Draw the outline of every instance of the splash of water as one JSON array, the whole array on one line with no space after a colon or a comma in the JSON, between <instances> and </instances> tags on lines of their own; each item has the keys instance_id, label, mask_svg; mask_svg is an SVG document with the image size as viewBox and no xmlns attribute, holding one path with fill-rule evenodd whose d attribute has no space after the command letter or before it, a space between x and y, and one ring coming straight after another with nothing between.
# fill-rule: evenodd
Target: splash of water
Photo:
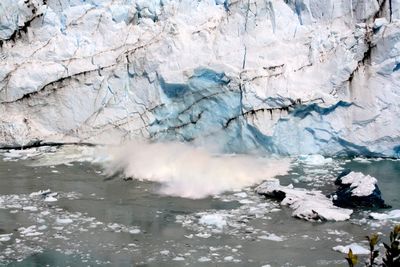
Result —
<instances>
[{"instance_id":1,"label":"splash of water","mask_svg":"<svg viewBox=\"0 0 400 267\"><path fill-rule=\"evenodd\" d=\"M142 143L134 142L115 148L109 148L107 152L109 159L104 163L105 171L108 175L112 175L116 173L121 173L127 177L131 177L135 179L153 181L161 184L160 193L189 198L202 198L211 195L215 195L227 191L236 190L259 183L263 180L286 174L289 168L290 163L288 159L270 159L247 155L218 155L212 154L203 148L198 148L180 143Z\"/></svg>"}]
</instances>

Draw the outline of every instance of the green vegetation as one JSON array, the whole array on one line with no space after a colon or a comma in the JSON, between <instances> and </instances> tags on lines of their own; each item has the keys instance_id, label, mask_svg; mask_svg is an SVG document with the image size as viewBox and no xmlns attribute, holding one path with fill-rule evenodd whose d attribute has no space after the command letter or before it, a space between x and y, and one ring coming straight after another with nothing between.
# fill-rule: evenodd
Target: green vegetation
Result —
<instances>
[{"instance_id":1,"label":"green vegetation","mask_svg":"<svg viewBox=\"0 0 400 267\"><path fill-rule=\"evenodd\" d=\"M382 243L386 251L381 260L379 260L379 249L376 248L380 241L379 234L374 234L366 237L369 242L370 250L369 258L365 265L368 267L378 266L387 267L400 267L400 225L396 225L391 233L389 238L390 244ZM350 267L356 266L358 262L358 256L354 254L350 248L346 259Z\"/></svg>"}]
</instances>

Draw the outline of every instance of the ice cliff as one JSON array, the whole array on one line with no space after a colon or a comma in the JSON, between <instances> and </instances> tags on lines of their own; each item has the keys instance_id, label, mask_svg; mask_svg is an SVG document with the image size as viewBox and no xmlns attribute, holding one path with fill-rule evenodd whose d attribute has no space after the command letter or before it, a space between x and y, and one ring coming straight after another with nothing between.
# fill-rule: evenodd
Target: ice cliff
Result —
<instances>
[{"instance_id":1,"label":"ice cliff","mask_svg":"<svg viewBox=\"0 0 400 267\"><path fill-rule=\"evenodd\" d=\"M247 152L256 150L263 153L344 155L355 154L378 156L400 157L400 0L152 0L1 0L0 5L0 146L9 147L54 142L114 143L129 139L177 140L212 143L227 152Z\"/></svg>"}]
</instances>

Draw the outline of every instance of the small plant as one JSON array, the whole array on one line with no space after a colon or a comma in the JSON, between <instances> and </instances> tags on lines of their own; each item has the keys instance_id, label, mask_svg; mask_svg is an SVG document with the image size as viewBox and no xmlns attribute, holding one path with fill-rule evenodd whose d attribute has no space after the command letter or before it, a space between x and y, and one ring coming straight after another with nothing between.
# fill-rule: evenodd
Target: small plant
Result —
<instances>
[{"instance_id":1,"label":"small plant","mask_svg":"<svg viewBox=\"0 0 400 267\"><path fill-rule=\"evenodd\" d=\"M400 225L396 225L398 226L395 226L393 231L390 234L390 247L387 243L383 243L386 250L385 256L383 259L383 266L386 267L391 267L400 266Z\"/></svg>"},{"instance_id":2,"label":"small plant","mask_svg":"<svg viewBox=\"0 0 400 267\"><path fill-rule=\"evenodd\" d=\"M350 248L347 256L346 259L348 261L349 267L353 267L357 264L358 260L358 256L354 254L353 253L351 249Z\"/></svg>"},{"instance_id":3,"label":"small plant","mask_svg":"<svg viewBox=\"0 0 400 267\"><path fill-rule=\"evenodd\" d=\"M379 255L379 250L374 248L376 247L376 246L380 240L379 239L379 235L377 234L373 234L370 236L366 236L366 237L369 242L370 250L369 261L369 265L366 266L374 266L375 262L375 260Z\"/></svg>"},{"instance_id":4,"label":"small plant","mask_svg":"<svg viewBox=\"0 0 400 267\"><path fill-rule=\"evenodd\" d=\"M370 250L369 260L366 264L367 267L379 266L386 267L400 267L400 225L396 225L390 233L390 245L383 243L386 250L384 255L382 259L382 263L378 264L375 262L379 255L379 251L376 247L380 241L379 234L374 234L366 237L369 242ZM354 254L350 248L346 259L350 267L354 267L358 262L358 256Z\"/></svg>"}]
</instances>

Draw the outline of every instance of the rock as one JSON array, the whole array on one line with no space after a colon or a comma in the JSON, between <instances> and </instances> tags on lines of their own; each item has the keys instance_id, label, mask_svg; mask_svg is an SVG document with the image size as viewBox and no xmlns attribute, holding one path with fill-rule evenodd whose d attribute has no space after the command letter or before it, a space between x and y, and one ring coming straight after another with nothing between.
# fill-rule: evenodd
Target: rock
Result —
<instances>
[{"instance_id":1,"label":"rock","mask_svg":"<svg viewBox=\"0 0 400 267\"><path fill-rule=\"evenodd\" d=\"M386 205L383 199L382 200L381 192L377 184L377 179L369 175L365 175L359 172L353 172L349 170L346 170L340 174L334 183L339 186L337 191L332 195L333 202L336 206L341 207L355 208L359 207L376 208L389 208L390 206Z\"/></svg>"},{"instance_id":2,"label":"rock","mask_svg":"<svg viewBox=\"0 0 400 267\"><path fill-rule=\"evenodd\" d=\"M353 211L348 209L339 208L333 205L332 200L328 198L319 191L311 191L299 188L293 188L293 186L281 186L278 179L270 179L265 182L256 188L256 192L261 195L281 201L281 205L286 205L294 210L291 216L309 221L341 221L348 220Z\"/></svg>"}]
</instances>

